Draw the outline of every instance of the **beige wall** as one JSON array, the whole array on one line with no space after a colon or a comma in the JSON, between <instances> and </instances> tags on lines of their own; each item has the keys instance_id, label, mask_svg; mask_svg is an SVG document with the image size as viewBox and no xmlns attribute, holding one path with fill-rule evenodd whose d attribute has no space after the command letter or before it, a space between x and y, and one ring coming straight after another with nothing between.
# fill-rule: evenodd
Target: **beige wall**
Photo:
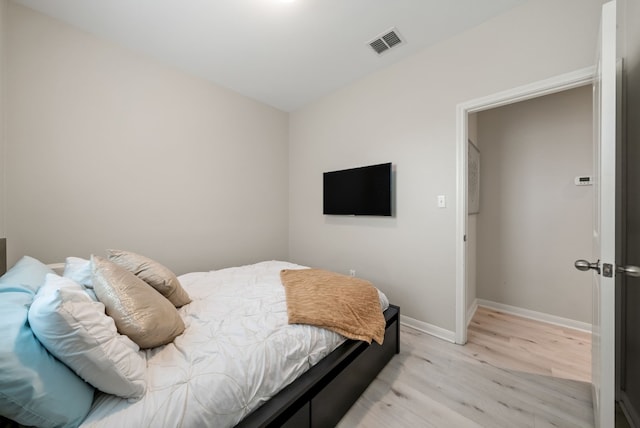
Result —
<instances>
[{"instance_id":1,"label":"beige wall","mask_svg":"<svg viewBox=\"0 0 640 428\"><path fill-rule=\"evenodd\" d=\"M456 104L588 66L593 65L601 0L540 0L527 3L460 35L442 42L388 68L358 81L290 115L290 182L290 256L293 261L346 272L353 267L359 276L369 279L382 288L394 303L401 305L404 315L452 331L455 327L455 280ZM397 215L392 218L359 218L322 216L322 171L392 161L397 169ZM447 195L447 208L438 209L435 197L440 194Z\"/></svg>"},{"instance_id":2,"label":"beige wall","mask_svg":"<svg viewBox=\"0 0 640 428\"><path fill-rule=\"evenodd\" d=\"M68 255L87 256L93 252L102 254L105 248L116 247L140 252L164 262L178 273L287 257L288 213L287 209L288 115L225 89L174 70L16 4L9 3L8 63L7 228L9 263L26 253L52 263Z\"/></svg>"},{"instance_id":3,"label":"beige wall","mask_svg":"<svg viewBox=\"0 0 640 428\"><path fill-rule=\"evenodd\" d=\"M352 268L381 287L406 315L452 331L455 327L455 108L456 104L592 64L601 0L539 0L520 7L357 82L292 114L288 121L286 114L162 65L11 3L8 7L8 120L6 148L6 228L10 263L26 252L50 263L70 254L83 256L110 247L128 248L160 259L179 272L225 266L270 258L287 258L287 243L292 261L346 272ZM389 161L396 165L396 216L392 218L324 217L321 213L322 171ZM435 199L437 194L447 195L447 208L437 209Z\"/></svg>"},{"instance_id":4,"label":"beige wall","mask_svg":"<svg viewBox=\"0 0 640 428\"><path fill-rule=\"evenodd\" d=\"M5 152L6 130L6 58L7 50L6 45L7 23L7 14L8 0L0 0L0 238L5 237L6 230L5 227Z\"/></svg>"},{"instance_id":5,"label":"beige wall","mask_svg":"<svg viewBox=\"0 0 640 428\"><path fill-rule=\"evenodd\" d=\"M592 88L588 86L478 113L478 132L482 150L481 187L481 205L478 217L478 253L477 294L479 298L588 323L591 323L591 276L578 271L573 266L575 259L591 257L593 186L575 186L575 176L592 174Z\"/></svg>"}]
</instances>

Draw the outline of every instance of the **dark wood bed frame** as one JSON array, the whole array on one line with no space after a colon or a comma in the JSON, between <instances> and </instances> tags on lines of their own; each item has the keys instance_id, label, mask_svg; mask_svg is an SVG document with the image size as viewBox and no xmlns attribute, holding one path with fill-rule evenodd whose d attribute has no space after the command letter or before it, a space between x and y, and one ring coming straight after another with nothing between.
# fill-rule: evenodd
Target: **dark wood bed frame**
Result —
<instances>
[{"instance_id":1,"label":"dark wood bed frame","mask_svg":"<svg viewBox=\"0 0 640 428\"><path fill-rule=\"evenodd\" d=\"M360 341L348 340L326 357L240 422L236 427L241 428L275 427L298 428L311 427L315 428L334 427L395 354L399 353L400 341L399 321L400 307L391 305L385 312L386 330L383 345L365 343Z\"/></svg>"}]
</instances>

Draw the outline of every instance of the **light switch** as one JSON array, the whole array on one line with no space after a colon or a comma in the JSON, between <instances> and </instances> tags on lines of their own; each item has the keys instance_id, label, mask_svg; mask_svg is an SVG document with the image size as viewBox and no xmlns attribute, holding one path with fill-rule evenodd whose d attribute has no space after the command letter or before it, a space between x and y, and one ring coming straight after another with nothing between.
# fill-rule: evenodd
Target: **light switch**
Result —
<instances>
[{"instance_id":1,"label":"light switch","mask_svg":"<svg viewBox=\"0 0 640 428\"><path fill-rule=\"evenodd\" d=\"M440 208L445 208L446 206L446 200L445 195L438 195L437 198L437 206Z\"/></svg>"}]
</instances>

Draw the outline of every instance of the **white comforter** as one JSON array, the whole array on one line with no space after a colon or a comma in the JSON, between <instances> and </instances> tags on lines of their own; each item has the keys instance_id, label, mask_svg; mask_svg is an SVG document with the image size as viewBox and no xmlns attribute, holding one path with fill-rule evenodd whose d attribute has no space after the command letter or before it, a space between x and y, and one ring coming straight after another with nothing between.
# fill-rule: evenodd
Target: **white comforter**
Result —
<instances>
[{"instance_id":1,"label":"white comforter","mask_svg":"<svg viewBox=\"0 0 640 428\"><path fill-rule=\"evenodd\" d=\"M300 325L288 325L285 293L280 281L279 272L283 269L304 268L291 263L272 261L247 266L181 275L179 280L194 301L179 310L186 326L185 332L172 343L165 346L146 351L148 366L148 391L141 400L131 403L124 399L101 393L97 394L91 412L83 423L82 427L225 427L232 426L328 354L345 340L342 336L324 329Z\"/></svg>"}]
</instances>

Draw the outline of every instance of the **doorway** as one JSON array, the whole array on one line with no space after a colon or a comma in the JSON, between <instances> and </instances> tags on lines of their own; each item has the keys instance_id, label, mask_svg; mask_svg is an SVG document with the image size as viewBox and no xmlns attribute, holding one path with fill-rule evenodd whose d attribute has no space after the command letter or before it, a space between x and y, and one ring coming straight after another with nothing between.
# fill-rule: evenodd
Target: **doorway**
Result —
<instances>
[{"instance_id":1,"label":"doorway","mask_svg":"<svg viewBox=\"0 0 640 428\"><path fill-rule=\"evenodd\" d=\"M468 218L467 245L468 263L467 300L476 299L481 306L583 331L591 332L591 278L573 268L576 254L588 258L592 252L592 240L594 191L591 178L593 169L593 136L592 85L587 85L472 114L469 119L476 118L476 127L469 126L470 139L480 147L482 162L479 184L482 208ZM473 261L474 245L477 264ZM478 266L474 276L472 266Z\"/></svg>"},{"instance_id":2,"label":"doorway","mask_svg":"<svg viewBox=\"0 0 640 428\"><path fill-rule=\"evenodd\" d=\"M467 171L468 165L469 115L502 106L591 84L594 73L592 66L584 69L569 73L539 82L464 103L459 105L457 109L457 197L456 226L457 234L456 259L456 343L465 344L467 340L468 310L468 293L467 250L468 213L467 198L468 191L467 187L468 181Z\"/></svg>"}]
</instances>

